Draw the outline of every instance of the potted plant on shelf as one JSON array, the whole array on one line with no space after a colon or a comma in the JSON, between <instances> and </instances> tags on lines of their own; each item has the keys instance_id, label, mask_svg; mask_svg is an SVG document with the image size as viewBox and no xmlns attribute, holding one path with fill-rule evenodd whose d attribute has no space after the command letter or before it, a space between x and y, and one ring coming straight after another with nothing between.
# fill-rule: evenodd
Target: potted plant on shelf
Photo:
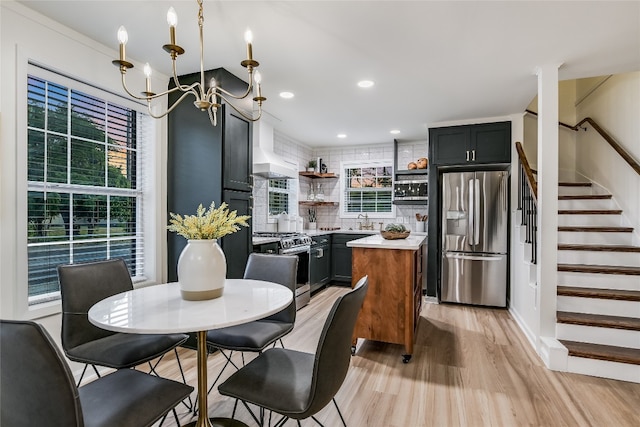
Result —
<instances>
[{"instance_id":1,"label":"potted plant on shelf","mask_svg":"<svg viewBox=\"0 0 640 427\"><path fill-rule=\"evenodd\" d=\"M309 160L307 164L306 171L309 172L314 172L317 165L317 164L316 160Z\"/></svg>"},{"instance_id":2,"label":"potted plant on shelf","mask_svg":"<svg viewBox=\"0 0 640 427\"><path fill-rule=\"evenodd\" d=\"M178 259L178 278L183 299L188 300L200 300L217 298L222 295L226 276L226 257L216 241L224 236L240 230L241 226L248 227L249 215L237 215L237 211L229 211L227 203L223 203L216 209L214 201L206 211L202 204L197 207L196 215L181 215L170 213L170 224L167 229L184 237L189 241Z\"/></svg>"}]
</instances>

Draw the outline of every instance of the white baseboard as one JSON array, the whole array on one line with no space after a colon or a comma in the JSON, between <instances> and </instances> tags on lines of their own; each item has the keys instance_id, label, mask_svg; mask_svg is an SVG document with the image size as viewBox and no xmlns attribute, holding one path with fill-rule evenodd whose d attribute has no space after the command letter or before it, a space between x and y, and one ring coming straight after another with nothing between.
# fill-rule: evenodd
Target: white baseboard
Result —
<instances>
[{"instance_id":1,"label":"white baseboard","mask_svg":"<svg viewBox=\"0 0 640 427\"><path fill-rule=\"evenodd\" d=\"M540 337L540 351L539 353L545 364L550 370L566 372L567 371L568 363L568 349L556 339L551 337Z\"/></svg>"}]
</instances>

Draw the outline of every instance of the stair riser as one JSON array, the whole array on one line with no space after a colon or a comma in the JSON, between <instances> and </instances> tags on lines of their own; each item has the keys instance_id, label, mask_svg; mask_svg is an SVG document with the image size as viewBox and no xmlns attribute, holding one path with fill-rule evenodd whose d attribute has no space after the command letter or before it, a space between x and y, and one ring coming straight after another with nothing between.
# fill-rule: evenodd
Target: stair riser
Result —
<instances>
[{"instance_id":1,"label":"stair riser","mask_svg":"<svg viewBox=\"0 0 640 427\"><path fill-rule=\"evenodd\" d=\"M633 236L632 233L616 232L574 232L562 231L558 233L558 243L563 244L590 244L605 245L609 244L616 245L632 245Z\"/></svg>"},{"instance_id":2,"label":"stair riser","mask_svg":"<svg viewBox=\"0 0 640 427\"><path fill-rule=\"evenodd\" d=\"M558 189L558 194L562 196L563 195L589 195L594 194L593 189L593 187L571 187L559 186Z\"/></svg>"},{"instance_id":3,"label":"stair riser","mask_svg":"<svg viewBox=\"0 0 640 427\"><path fill-rule=\"evenodd\" d=\"M634 301L613 300L607 299L592 298L565 296L558 296L557 303L557 310L559 311L605 315L611 315L636 318L640 317L640 302Z\"/></svg>"},{"instance_id":4,"label":"stair riser","mask_svg":"<svg viewBox=\"0 0 640 427\"><path fill-rule=\"evenodd\" d=\"M622 216L618 214L589 214L585 215L567 214L560 214L558 217L558 226L565 226L623 226Z\"/></svg>"},{"instance_id":5,"label":"stair riser","mask_svg":"<svg viewBox=\"0 0 640 427\"><path fill-rule=\"evenodd\" d=\"M561 285L569 286L593 288L612 289L625 290L640 291L640 277L628 275L617 275L593 273L559 272L557 274L557 283Z\"/></svg>"},{"instance_id":6,"label":"stair riser","mask_svg":"<svg viewBox=\"0 0 640 427\"><path fill-rule=\"evenodd\" d=\"M566 340L606 345L630 348L640 349L640 331L628 330L569 324L557 323L556 328L556 337L560 340Z\"/></svg>"},{"instance_id":7,"label":"stair riser","mask_svg":"<svg viewBox=\"0 0 640 427\"><path fill-rule=\"evenodd\" d=\"M640 252L617 252L595 251L586 251L558 250L558 264L577 264L596 265L619 266L627 266L631 267L636 266L640 266ZM640 276L636 279L640 281Z\"/></svg>"},{"instance_id":8,"label":"stair riser","mask_svg":"<svg viewBox=\"0 0 640 427\"><path fill-rule=\"evenodd\" d=\"M612 199L597 199L595 200L558 200L558 206L559 210L596 210L611 209L615 209Z\"/></svg>"},{"instance_id":9,"label":"stair riser","mask_svg":"<svg viewBox=\"0 0 640 427\"><path fill-rule=\"evenodd\" d=\"M567 363L567 371L580 374L631 382L640 383L640 369L637 365L591 359L569 356Z\"/></svg>"}]
</instances>

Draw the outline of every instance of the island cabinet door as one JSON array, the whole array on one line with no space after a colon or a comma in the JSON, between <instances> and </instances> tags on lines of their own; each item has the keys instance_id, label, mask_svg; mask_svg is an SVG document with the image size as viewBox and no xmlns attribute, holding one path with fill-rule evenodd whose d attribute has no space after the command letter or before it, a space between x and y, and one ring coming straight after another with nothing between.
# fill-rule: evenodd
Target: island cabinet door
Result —
<instances>
[{"instance_id":1,"label":"island cabinet door","mask_svg":"<svg viewBox=\"0 0 640 427\"><path fill-rule=\"evenodd\" d=\"M414 299L415 269L416 251L408 250L377 249L353 247L353 266L352 287L361 277L368 275L369 288L357 320L354 336L354 341L358 338L362 338L391 343L404 344L408 354L412 354L414 335L414 316L415 312Z\"/></svg>"}]
</instances>

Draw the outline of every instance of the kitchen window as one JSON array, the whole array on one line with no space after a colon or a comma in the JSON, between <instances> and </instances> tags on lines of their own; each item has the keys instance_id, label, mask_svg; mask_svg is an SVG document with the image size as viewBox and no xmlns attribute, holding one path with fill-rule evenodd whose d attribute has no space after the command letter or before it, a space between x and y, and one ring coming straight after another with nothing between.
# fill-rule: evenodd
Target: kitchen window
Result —
<instances>
[{"instance_id":1,"label":"kitchen window","mask_svg":"<svg viewBox=\"0 0 640 427\"><path fill-rule=\"evenodd\" d=\"M290 181L286 179L269 179L268 190L268 194L269 202L268 200L269 217L273 217L278 215L283 212L289 213L290 191Z\"/></svg>"},{"instance_id":2,"label":"kitchen window","mask_svg":"<svg viewBox=\"0 0 640 427\"><path fill-rule=\"evenodd\" d=\"M30 306L60 298L57 270L57 265L119 257L125 260L135 282L144 279L143 220L142 150L149 138L150 118L132 109L103 99L93 94L102 92L93 87L88 87L92 94L75 89L80 84L66 85L68 78L32 66L27 81L27 207L28 302Z\"/></svg>"},{"instance_id":3,"label":"kitchen window","mask_svg":"<svg viewBox=\"0 0 640 427\"><path fill-rule=\"evenodd\" d=\"M393 182L393 170L392 161L350 161L341 163L341 218L356 218L361 214L367 214L371 217L378 218L390 218L395 217L394 205L392 204Z\"/></svg>"}]
</instances>

